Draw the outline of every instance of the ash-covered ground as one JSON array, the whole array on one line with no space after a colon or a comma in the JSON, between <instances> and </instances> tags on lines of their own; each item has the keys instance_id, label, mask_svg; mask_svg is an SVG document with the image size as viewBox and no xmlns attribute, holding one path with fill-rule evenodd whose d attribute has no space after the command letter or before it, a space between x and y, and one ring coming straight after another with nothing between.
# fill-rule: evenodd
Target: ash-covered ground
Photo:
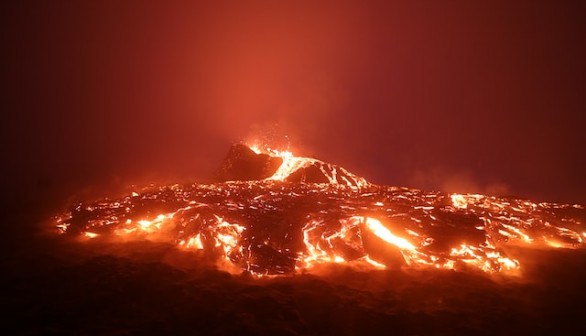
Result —
<instances>
[{"instance_id":1,"label":"ash-covered ground","mask_svg":"<svg viewBox=\"0 0 586 336\"><path fill-rule=\"evenodd\" d=\"M215 269L189 252L181 251L171 244L144 241L120 243L101 243L97 241L81 244L75 240L31 234L26 225L36 219L28 213L6 218L20 228L20 234L14 229L2 257L3 279L3 330L12 335L80 334L123 335L146 334L208 334L315 335L319 334L342 335L364 334L397 335L513 335L526 334L549 335L582 335L586 328L583 321L585 307L586 255L583 250L524 250L525 261L523 278L489 277L483 274L445 270L408 270L402 269L361 271L340 265L328 265L309 274L298 274L267 279L258 279L246 274L236 275Z\"/></svg>"}]
</instances>

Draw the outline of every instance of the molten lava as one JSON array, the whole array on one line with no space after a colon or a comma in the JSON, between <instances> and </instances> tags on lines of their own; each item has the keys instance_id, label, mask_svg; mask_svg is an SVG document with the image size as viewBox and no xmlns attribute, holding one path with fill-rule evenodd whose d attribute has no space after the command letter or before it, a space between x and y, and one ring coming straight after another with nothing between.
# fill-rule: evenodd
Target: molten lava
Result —
<instances>
[{"instance_id":1,"label":"molten lava","mask_svg":"<svg viewBox=\"0 0 586 336\"><path fill-rule=\"evenodd\" d=\"M374 269L401 267L474 270L490 273L517 274L522 264L506 252L510 247L559 248L581 248L585 246L586 230L578 218L584 218L584 207L580 205L532 202L527 200L470 194L450 194L376 185L339 167L311 158L296 157L290 152L238 145L226 159L221 174L224 178L238 175L247 176L241 181L225 181L208 184L193 184L151 187L118 199L77 204L56 218L56 225L62 232L92 239L107 238L141 239L170 242L182 249L196 251L217 260L222 260L254 275L271 275L310 271L318 264L341 263ZM246 167L246 175L237 170Z\"/></svg>"}]
</instances>

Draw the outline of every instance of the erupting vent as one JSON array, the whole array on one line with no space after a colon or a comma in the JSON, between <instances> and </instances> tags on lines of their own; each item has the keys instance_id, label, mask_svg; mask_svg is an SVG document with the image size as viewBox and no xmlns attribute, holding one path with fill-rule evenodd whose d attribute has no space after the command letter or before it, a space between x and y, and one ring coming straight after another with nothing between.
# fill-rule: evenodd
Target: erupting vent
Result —
<instances>
[{"instance_id":1,"label":"erupting vent","mask_svg":"<svg viewBox=\"0 0 586 336\"><path fill-rule=\"evenodd\" d=\"M536 203L525 200L469 194L449 194L374 185L342 168L315 159L296 157L289 153L236 145L230 152L218 174L218 179L224 182L156 187L136 192L120 199L77 204L68 212L57 217L57 226L62 232L92 238L122 236L128 238L173 242L180 248L199 252L230 263L255 275L270 275L309 271L319 263L343 263L369 268L403 267L472 270L517 274L521 263L506 252L509 247L568 248L584 248L586 238L586 230L577 218L584 218L584 206L549 203Z\"/></svg>"}]
</instances>

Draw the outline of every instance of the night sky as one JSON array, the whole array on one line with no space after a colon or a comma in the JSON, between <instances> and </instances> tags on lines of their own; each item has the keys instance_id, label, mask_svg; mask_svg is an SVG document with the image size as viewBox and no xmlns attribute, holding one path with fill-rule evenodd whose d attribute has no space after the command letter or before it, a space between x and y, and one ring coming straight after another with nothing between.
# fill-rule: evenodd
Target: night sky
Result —
<instances>
[{"instance_id":1,"label":"night sky","mask_svg":"<svg viewBox=\"0 0 586 336\"><path fill-rule=\"evenodd\" d=\"M341 165L373 182L437 190L513 195L541 200L586 203L585 149L586 89L586 2L561 1L487 1L323 2L309 1L230 2L72 1L18 1L1 5L3 58L2 138L4 198L21 199L61 197L84 190L107 192L110 187L152 182L183 182L207 178L219 165L232 143L257 134L274 134L278 139L289 136L292 151Z\"/></svg>"}]
</instances>

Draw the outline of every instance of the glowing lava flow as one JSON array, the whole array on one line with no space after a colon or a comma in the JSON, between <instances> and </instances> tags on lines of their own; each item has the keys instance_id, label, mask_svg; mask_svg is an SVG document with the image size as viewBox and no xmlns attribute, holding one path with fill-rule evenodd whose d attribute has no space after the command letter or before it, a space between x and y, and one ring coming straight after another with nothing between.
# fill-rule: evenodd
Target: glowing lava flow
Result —
<instances>
[{"instance_id":1,"label":"glowing lava flow","mask_svg":"<svg viewBox=\"0 0 586 336\"><path fill-rule=\"evenodd\" d=\"M283 162L273 175L264 180L151 187L118 199L76 204L67 212L57 217L55 225L61 232L90 239L106 239L119 240L144 239L173 243L179 248L207 255L212 259L230 263L232 270L236 268L257 275L272 275L311 271L317 264L338 263L375 269L398 267L474 270L489 273L515 274L522 268L521 262L508 254L509 248L573 249L586 247L586 231L582 223L586 214L582 205L536 203L525 200L470 194L449 194L375 185L342 169L314 159L294 157L290 152L271 151L271 155L281 157ZM289 178L299 170L311 166L328 176L330 183L289 182ZM345 183L341 176L345 178L352 183Z\"/></svg>"},{"instance_id":2,"label":"glowing lava flow","mask_svg":"<svg viewBox=\"0 0 586 336\"><path fill-rule=\"evenodd\" d=\"M362 188L370 185L364 178L354 175L343 168L327 164L319 160L312 158L294 156L291 151L283 151L267 148L263 150L258 146L248 146L255 154L267 154L273 157L278 157L282 159L282 163L272 176L268 177L267 180L281 181L285 181L295 173L304 168L312 167L316 167L327 180L331 184L342 184L351 187Z\"/></svg>"}]
</instances>

